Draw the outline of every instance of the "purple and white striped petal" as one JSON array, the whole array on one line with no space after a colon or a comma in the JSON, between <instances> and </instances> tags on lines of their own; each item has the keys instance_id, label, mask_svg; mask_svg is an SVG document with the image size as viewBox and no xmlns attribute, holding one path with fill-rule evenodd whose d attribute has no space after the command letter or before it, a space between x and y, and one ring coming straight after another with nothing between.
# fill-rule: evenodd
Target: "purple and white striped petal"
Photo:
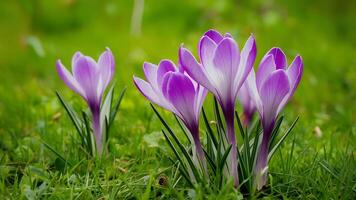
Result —
<instances>
[{"instance_id":1,"label":"purple and white striped petal","mask_svg":"<svg viewBox=\"0 0 356 200\"><path fill-rule=\"evenodd\" d=\"M269 75L276 70L275 62L274 59L273 55L268 55L264 57L259 66L256 76L256 82L258 91L260 91L261 88L263 84L266 80Z\"/></svg>"},{"instance_id":2,"label":"purple and white striped petal","mask_svg":"<svg viewBox=\"0 0 356 200\"><path fill-rule=\"evenodd\" d=\"M217 48L217 44L210 38L207 36L203 36L200 41L198 47L200 60L203 66L204 65L210 65L214 64L212 62L215 50Z\"/></svg>"},{"instance_id":3,"label":"purple and white striped petal","mask_svg":"<svg viewBox=\"0 0 356 200\"><path fill-rule=\"evenodd\" d=\"M89 104L98 102L97 89L100 77L99 70L96 62L91 58L87 56L83 56L76 59L73 68L73 75L74 77L81 86L86 96L87 101L89 101Z\"/></svg>"},{"instance_id":4,"label":"purple and white striped petal","mask_svg":"<svg viewBox=\"0 0 356 200\"><path fill-rule=\"evenodd\" d=\"M232 79L236 73L240 59L240 53L238 47L236 43L233 39L229 38L224 38L218 45L214 53L213 61L214 67L207 70L212 70L209 74L217 73L216 76L219 76L219 83L222 84L224 83L228 88L229 86L230 88Z\"/></svg>"},{"instance_id":5,"label":"purple and white striped petal","mask_svg":"<svg viewBox=\"0 0 356 200\"><path fill-rule=\"evenodd\" d=\"M181 46L179 50L179 61L182 67L189 75L192 78L201 85L213 92L215 89L208 78L205 72L205 70L196 60L190 51L185 48Z\"/></svg>"},{"instance_id":6,"label":"purple and white striped petal","mask_svg":"<svg viewBox=\"0 0 356 200\"><path fill-rule=\"evenodd\" d=\"M156 65L152 64L153 63L144 62L143 67L144 74L148 83L152 85L152 87L156 89L158 88L157 77L157 69L158 69Z\"/></svg>"},{"instance_id":7,"label":"purple and white striped petal","mask_svg":"<svg viewBox=\"0 0 356 200\"><path fill-rule=\"evenodd\" d=\"M204 35L208 37L213 40L216 44L220 43L220 41L224 38L220 33L215 30L211 29L212 30L208 30L207 33L206 31Z\"/></svg>"},{"instance_id":8,"label":"purple and white striped petal","mask_svg":"<svg viewBox=\"0 0 356 200\"><path fill-rule=\"evenodd\" d=\"M192 124L196 124L196 115L194 107L194 103L191 102L194 100L196 95L194 86L188 77L181 73L177 72L172 72L166 75L165 79L169 79L166 82L166 97L176 109L182 118L188 126L189 129Z\"/></svg>"},{"instance_id":9,"label":"purple and white striped petal","mask_svg":"<svg viewBox=\"0 0 356 200\"><path fill-rule=\"evenodd\" d=\"M277 47L273 47L275 48L270 49L268 53L267 52L266 56L271 55L273 55L276 67L276 69L286 69L287 65L287 61L286 56L283 51L279 48Z\"/></svg>"},{"instance_id":10,"label":"purple and white striped petal","mask_svg":"<svg viewBox=\"0 0 356 200\"><path fill-rule=\"evenodd\" d=\"M277 112L279 106L284 98L288 93L290 89L289 81L288 76L284 70L280 69L278 70L277 70L271 74L269 76L266 80L261 87L260 95L263 106L263 115L262 120L266 126L267 125L274 121L278 113Z\"/></svg>"},{"instance_id":11,"label":"purple and white striped petal","mask_svg":"<svg viewBox=\"0 0 356 200\"><path fill-rule=\"evenodd\" d=\"M291 99L301 79L303 72L303 63L302 59L299 55L297 56L296 56L289 68L286 71L289 78L290 84L290 90L288 94L283 100L281 104L278 109L277 113L279 113L290 99Z\"/></svg>"},{"instance_id":12,"label":"purple and white striped petal","mask_svg":"<svg viewBox=\"0 0 356 200\"><path fill-rule=\"evenodd\" d=\"M59 75L59 76L68 87L75 92L80 95L84 98L86 98L86 96L83 90L80 85L77 81L73 76L66 68L61 62L60 60L57 60L56 64L56 68Z\"/></svg>"},{"instance_id":13,"label":"purple and white striped petal","mask_svg":"<svg viewBox=\"0 0 356 200\"><path fill-rule=\"evenodd\" d=\"M164 95L158 95L156 92L149 83L145 81L140 78L134 76L133 79L134 79L134 83L141 93L150 101L168 110L171 110L171 106L169 104L166 100L161 97Z\"/></svg>"},{"instance_id":14,"label":"purple and white striped petal","mask_svg":"<svg viewBox=\"0 0 356 200\"><path fill-rule=\"evenodd\" d=\"M257 52L256 43L254 37L253 38L252 34L246 42L242 50L237 74L236 74L234 82L235 92L235 94L237 94L240 88L245 81L253 66L256 56Z\"/></svg>"},{"instance_id":15,"label":"purple and white striped petal","mask_svg":"<svg viewBox=\"0 0 356 200\"><path fill-rule=\"evenodd\" d=\"M164 75L168 72L175 72L177 70L174 63L171 61L167 59L160 61L159 66L158 64L157 75L157 83L160 87L162 84Z\"/></svg>"},{"instance_id":16,"label":"purple and white striped petal","mask_svg":"<svg viewBox=\"0 0 356 200\"><path fill-rule=\"evenodd\" d=\"M101 74L101 80L102 78L103 84L102 90L103 92L112 79L115 69L115 61L111 51L108 47L105 52L101 54L98 60L98 67L100 68Z\"/></svg>"}]
</instances>

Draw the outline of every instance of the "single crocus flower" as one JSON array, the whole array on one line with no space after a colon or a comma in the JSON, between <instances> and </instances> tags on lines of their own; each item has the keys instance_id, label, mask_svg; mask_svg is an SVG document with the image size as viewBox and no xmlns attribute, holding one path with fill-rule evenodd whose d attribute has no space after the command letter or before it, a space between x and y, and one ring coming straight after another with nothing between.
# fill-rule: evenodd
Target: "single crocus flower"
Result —
<instances>
[{"instance_id":1,"label":"single crocus flower","mask_svg":"<svg viewBox=\"0 0 356 200\"><path fill-rule=\"evenodd\" d=\"M242 106L243 110L243 117L242 119L243 123L246 127L250 125L251 121L256 110L256 108L252 98L249 92L246 81L245 82L241 87L238 93L238 99L240 102Z\"/></svg>"},{"instance_id":2,"label":"single crocus flower","mask_svg":"<svg viewBox=\"0 0 356 200\"><path fill-rule=\"evenodd\" d=\"M251 35L247 41L241 53L240 52L237 44L230 34L226 34L223 36L215 30L209 30L201 37L198 47L198 51L200 59L200 63L196 60L190 51L183 47L180 48L180 52L179 54L182 65L187 72L193 79L213 93L217 99L222 109L225 118L227 131L227 139L232 147L229 157L230 162L229 167L230 173L234 179L235 186L239 185L238 184L237 157L237 146L234 128L234 114L237 95L240 88L252 68L256 54L256 44L253 36Z\"/></svg>"},{"instance_id":3,"label":"single crocus flower","mask_svg":"<svg viewBox=\"0 0 356 200\"><path fill-rule=\"evenodd\" d=\"M268 148L270 137L275 125L276 118L281 110L293 95L301 79L303 71L303 65L302 58L298 55L296 56L291 65L287 68L287 60L285 55L281 49L277 48L272 48L264 57L261 62L258 69L257 74L252 70L247 79L246 83L252 98L261 117L263 129L263 136L256 162L255 169L256 185L259 190L266 184L268 167Z\"/></svg>"},{"instance_id":4,"label":"single crocus flower","mask_svg":"<svg viewBox=\"0 0 356 200\"><path fill-rule=\"evenodd\" d=\"M169 60L162 60L157 67L156 65L149 63L144 63L143 69L147 82L134 76L134 83L139 90L148 100L172 112L181 119L191 134L191 139L194 146L193 151L193 159L198 167L201 166L204 171L206 166L204 154L199 137L199 118L202 106L206 96L207 90L198 84L185 73L182 68L178 69L176 68L174 63Z\"/></svg>"},{"instance_id":5,"label":"single crocus flower","mask_svg":"<svg viewBox=\"0 0 356 200\"><path fill-rule=\"evenodd\" d=\"M105 90L111 81L114 74L115 67L115 63L114 58L111 51L107 48L100 56L97 63L93 58L84 55L80 52L76 52L72 58L72 73L70 73L62 63L61 60L57 60L56 67L57 71L60 77L69 88L81 96L87 103L90 109L92 116L93 129L95 137L97 149L100 155L103 149L102 144L102 132L105 119L102 119L100 116L102 99Z\"/></svg>"}]
</instances>

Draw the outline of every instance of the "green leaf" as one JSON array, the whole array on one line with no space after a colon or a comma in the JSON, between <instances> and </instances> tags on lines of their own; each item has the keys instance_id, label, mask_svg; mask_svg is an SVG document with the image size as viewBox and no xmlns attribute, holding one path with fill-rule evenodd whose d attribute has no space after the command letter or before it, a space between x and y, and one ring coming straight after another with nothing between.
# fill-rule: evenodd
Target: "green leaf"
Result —
<instances>
[{"instance_id":1,"label":"green leaf","mask_svg":"<svg viewBox=\"0 0 356 200\"><path fill-rule=\"evenodd\" d=\"M218 144L217 140L210 125L205 112L204 108L202 108L203 118L207 131L214 144L215 148L217 148Z\"/></svg>"},{"instance_id":2,"label":"green leaf","mask_svg":"<svg viewBox=\"0 0 356 200\"><path fill-rule=\"evenodd\" d=\"M85 147L87 152L85 153L87 153L93 157L95 157L96 153L96 144L95 137L94 137L89 123L87 114L83 111L82 114L85 128L86 132L86 140L87 146Z\"/></svg>"},{"instance_id":3,"label":"green leaf","mask_svg":"<svg viewBox=\"0 0 356 200\"><path fill-rule=\"evenodd\" d=\"M210 165L212 169L214 174L216 174L216 167L217 167L213 160L210 156L208 152L204 149L203 150L204 152L209 164L210 164Z\"/></svg>"},{"instance_id":4,"label":"green leaf","mask_svg":"<svg viewBox=\"0 0 356 200\"><path fill-rule=\"evenodd\" d=\"M156 114L157 115L159 119L165 127L170 134L181 151L188 162L189 165L194 175L198 182L202 181L201 180L201 178L197 169L192 160L192 159L183 145L176 136L168 125L165 121L152 104L150 104Z\"/></svg>"},{"instance_id":5,"label":"green leaf","mask_svg":"<svg viewBox=\"0 0 356 200\"><path fill-rule=\"evenodd\" d=\"M273 144L274 144L275 139L276 139L279 132L280 127L284 118L282 115L281 117L279 117L277 121L270 137L269 144L269 148L267 149L271 149Z\"/></svg>"},{"instance_id":6,"label":"green leaf","mask_svg":"<svg viewBox=\"0 0 356 200\"><path fill-rule=\"evenodd\" d=\"M82 124L80 119L76 113L72 108L64 99L59 93L59 92L56 91L56 94L62 105L64 107L68 114L78 133L82 139L84 138L82 133L83 131L81 130Z\"/></svg>"},{"instance_id":7,"label":"green leaf","mask_svg":"<svg viewBox=\"0 0 356 200\"><path fill-rule=\"evenodd\" d=\"M231 150L232 146L231 143L226 150L221 158L221 160L219 162L219 168L222 172L224 166L226 163L227 158Z\"/></svg>"},{"instance_id":8,"label":"green leaf","mask_svg":"<svg viewBox=\"0 0 356 200\"><path fill-rule=\"evenodd\" d=\"M273 155L276 151L286 138L292 130L296 124L299 119L299 118L298 116L289 128L285 133L280 139L273 147L270 151L268 155L268 161L270 160Z\"/></svg>"},{"instance_id":9,"label":"green leaf","mask_svg":"<svg viewBox=\"0 0 356 200\"><path fill-rule=\"evenodd\" d=\"M106 116L107 119L108 118L110 117L111 103L112 105L113 98L114 88L114 84L111 85L113 86L111 86L101 107L100 115L100 119L104 120ZM104 124L104 122L100 122L103 124Z\"/></svg>"},{"instance_id":10,"label":"green leaf","mask_svg":"<svg viewBox=\"0 0 356 200\"><path fill-rule=\"evenodd\" d=\"M124 87L119 96L116 102L110 112L109 123L110 127L113 122L118 111L123 98L126 90L126 87Z\"/></svg>"},{"instance_id":11,"label":"green leaf","mask_svg":"<svg viewBox=\"0 0 356 200\"><path fill-rule=\"evenodd\" d=\"M257 149L259 145L261 139L260 135L261 136L262 131L260 131L261 124L260 121L257 125L256 129L255 130L255 136L253 142L253 146L252 151L250 157L250 159L252 163L250 166L250 170L252 170L254 167L255 162L257 158Z\"/></svg>"},{"instance_id":12,"label":"green leaf","mask_svg":"<svg viewBox=\"0 0 356 200\"><path fill-rule=\"evenodd\" d=\"M43 145L53 153L60 159L65 163L69 163L67 164L72 167L73 165L68 161L58 152L48 144L44 141L42 141L42 144L45 144Z\"/></svg>"},{"instance_id":13,"label":"green leaf","mask_svg":"<svg viewBox=\"0 0 356 200\"><path fill-rule=\"evenodd\" d=\"M162 132L167 142L171 148L176 157L179 161L181 163L183 175L184 174L186 175L183 177L188 177L187 181L190 181L189 176L189 174L185 163L181 158L181 157L175 147L172 142L169 138L164 131L163 129Z\"/></svg>"},{"instance_id":14,"label":"green leaf","mask_svg":"<svg viewBox=\"0 0 356 200\"><path fill-rule=\"evenodd\" d=\"M193 143L192 139L193 141L192 137L188 136L190 135L190 133L186 133L190 131L186 129L185 126L186 125L183 125L180 119L174 114L174 116L182 131L191 145Z\"/></svg>"}]
</instances>

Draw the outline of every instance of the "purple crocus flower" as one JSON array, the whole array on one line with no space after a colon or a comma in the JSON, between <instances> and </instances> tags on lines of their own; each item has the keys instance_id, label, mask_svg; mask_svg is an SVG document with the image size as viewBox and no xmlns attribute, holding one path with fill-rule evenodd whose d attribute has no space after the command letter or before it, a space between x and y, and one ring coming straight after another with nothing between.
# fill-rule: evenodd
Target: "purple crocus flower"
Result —
<instances>
[{"instance_id":1,"label":"purple crocus flower","mask_svg":"<svg viewBox=\"0 0 356 200\"><path fill-rule=\"evenodd\" d=\"M246 80L245 82L241 87L238 93L238 99L240 102L242 106L243 110L243 116L242 120L245 127L246 125L246 127L250 125L252 118L256 110L256 107L252 98L250 94L248 88Z\"/></svg>"},{"instance_id":2,"label":"purple crocus flower","mask_svg":"<svg viewBox=\"0 0 356 200\"><path fill-rule=\"evenodd\" d=\"M193 151L193 158L197 165L206 168L204 153L199 138L199 118L202 106L206 96L207 90L198 84L186 74L182 68L177 69L174 63L169 60L162 60L158 66L150 63L144 63L143 69L147 82L134 76L134 83L141 93L150 101L176 114L183 122L190 132L192 137L191 139L194 146Z\"/></svg>"},{"instance_id":3,"label":"purple crocus flower","mask_svg":"<svg viewBox=\"0 0 356 200\"><path fill-rule=\"evenodd\" d=\"M277 116L281 110L293 95L301 79L303 71L303 64L302 59L298 54L295 58L289 68L287 68L287 60L285 55L281 49L277 48L273 48L263 57L256 75L253 69L248 77L246 83L250 93L262 120L263 132L263 136L255 166L256 185L259 190L265 185L267 176L268 164L267 166L268 158L268 146L271 134L273 130Z\"/></svg>"},{"instance_id":4,"label":"purple crocus flower","mask_svg":"<svg viewBox=\"0 0 356 200\"><path fill-rule=\"evenodd\" d=\"M97 63L93 58L84 55L80 52L76 52L72 58L72 73L69 72L59 59L55 66L60 77L69 88L75 92L82 96L87 103L89 107L92 114L93 126L94 133L96 141L96 146L100 155L103 149L102 144L102 137L103 123L105 119L101 119L100 115L102 98L105 90L111 81L114 74L115 67L115 63L114 58L111 51L107 48L105 52L102 53Z\"/></svg>"},{"instance_id":5,"label":"purple crocus flower","mask_svg":"<svg viewBox=\"0 0 356 200\"><path fill-rule=\"evenodd\" d=\"M191 52L183 47L180 48L180 54L179 54L182 65L190 76L200 84L212 92L217 99L222 109L225 118L227 130L227 137L228 141L232 146L231 152L229 156L230 163L229 170L234 179L235 186L239 185L238 184L237 159L237 146L234 129L234 114L237 95L240 88L252 68L256 54L256 44L253 36L251 35L247 41L241 53L240 52L237 44L230 34L226 34L223 36L215 30L209 30L201 37L198 47L198 51L200 59L200 63L195 59Z\"/></svg>"}]
</instances>

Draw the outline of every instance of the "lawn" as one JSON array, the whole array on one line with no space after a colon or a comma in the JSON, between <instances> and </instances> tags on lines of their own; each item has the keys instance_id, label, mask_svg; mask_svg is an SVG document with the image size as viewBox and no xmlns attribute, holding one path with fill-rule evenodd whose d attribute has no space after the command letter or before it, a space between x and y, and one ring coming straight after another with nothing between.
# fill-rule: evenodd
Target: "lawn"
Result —
<instances>
[{"instance_id":1,"label":"lawn","mask_svg":"<svg viewBox=\"0 0 356 200\"><path fill-rule=\"evenodd\" d=\"M0 2L0 166L0 199L7 199L235 199L242 196L230 185L215 194L204 194L199 189L193 190L182 179L176 183L177 173L168 157L174 157L161 132L163 126L155 115L148 101L139 93L132 81L133 74L143 78L142 66L145 61L156 63L165 58L178 62L178 47L183 43L196 54L197 43L205 31L212 29L231 33L241 47L252 32L256 40L258 50L255 68L269 47L279 46L284 50L290 63L296 54L301 54L304 62L304 74L294 97L283 111L285 121L281 130L286 130L296 117L300 118L296 126L271 161L268 188L255 194L254 198L281 199L356 199L356 69L356 50L355 1L317 0L313 1L259 0L189 1L141 0L131 1L119 0L91 1L79 0L35 1L16 0ZM76 131L55 93L57 90L78 112L86 108L84 101L65 86L59 78L55 68L56 60L60 58L66 66L70 67L71 56L78 50L95 58L109 46L115 56L116 68L114 79L117 92L114 98L118 97L118 91L126 86L126 92L111 132L109 147L110 154L99 159L88 159L81 149ZM166 118L171 126L179 132L179 127L171 114L158 109ZM205 106L209 116L212 116L211 102L213 95L208 95ZM201 137L206 138L203 125ZM55 152L64 157L67 163L62 160Z\"/></svg>"}]
</instances>

